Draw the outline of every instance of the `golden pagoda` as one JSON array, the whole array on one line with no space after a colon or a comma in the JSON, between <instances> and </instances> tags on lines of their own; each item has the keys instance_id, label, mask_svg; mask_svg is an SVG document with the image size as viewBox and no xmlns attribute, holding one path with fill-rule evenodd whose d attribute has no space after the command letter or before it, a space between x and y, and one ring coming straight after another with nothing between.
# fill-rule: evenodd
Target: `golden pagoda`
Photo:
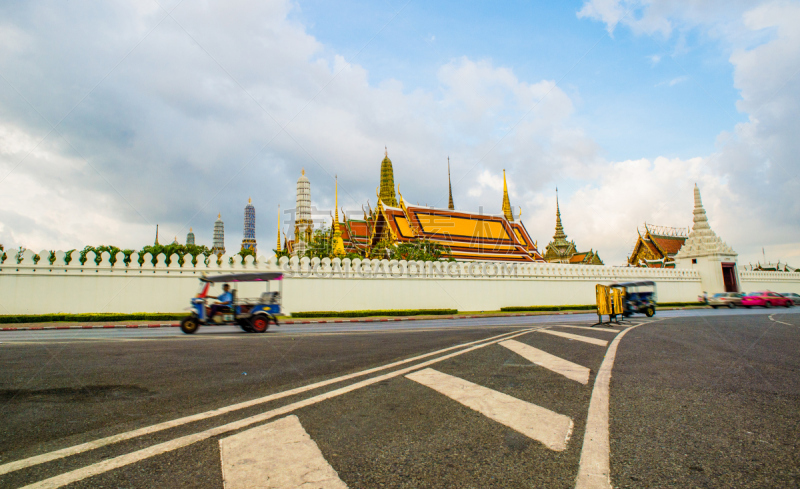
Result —
<instances>
[{"instance_id":1,"label":"golden pagoda","mask_svg":"<svg viewBox=\"0 0 800 489\"><path fill-rule=\"evenodd\" d=\"M379 199L385 203L383 204L397 207L397 202L395 194L393 172L392 163L388 156L388 148L385 147L385 156L381 163L380 190Z\"/></svg>"},{"instance_id":2,"label":"golden pagoda","mask_svg":"<svg viewBox=\"0 0 800 489\"><path fill-rule=\"evenodd\" d=\"M555 233L552 241L547 245L544 258L547 262L575 264L604 265L598 254L592 250L585 252L578 252L574 241L567 241L561 219L559 202L556 188L556 197L557 209Z\"/></svg>"},{"instance_id":3,"label":"golden pagoda","mask_svg":"<svg viewBox=\"0 0 800 489\"><path fill-rule=\"evenodd\" d=\"M449 194L449 198L448 209L453 210L454 210L454 205L452 193L452 187L450 175L450 164L449 155L448 158L448 178Z\"/></svg>"}]
</instances>

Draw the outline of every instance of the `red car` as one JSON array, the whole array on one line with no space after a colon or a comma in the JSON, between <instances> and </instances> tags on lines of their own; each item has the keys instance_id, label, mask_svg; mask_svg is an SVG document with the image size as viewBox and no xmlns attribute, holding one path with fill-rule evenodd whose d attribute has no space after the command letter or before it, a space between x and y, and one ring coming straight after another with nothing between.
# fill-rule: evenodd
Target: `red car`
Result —
<instances>
[{"instance_id":1,"label":"red car","mask_svg":"<svg viewBox=\"0 0 800 489\"><path fill-rule=\"evenodd\" d=\"M748 308L755 306L769 307L778 306L791 307L794 305L792 300L779 294L768 291L764 291L760 292L754 292L748 293L742 297L742 306Z\"/></svg>"}]
</instances>

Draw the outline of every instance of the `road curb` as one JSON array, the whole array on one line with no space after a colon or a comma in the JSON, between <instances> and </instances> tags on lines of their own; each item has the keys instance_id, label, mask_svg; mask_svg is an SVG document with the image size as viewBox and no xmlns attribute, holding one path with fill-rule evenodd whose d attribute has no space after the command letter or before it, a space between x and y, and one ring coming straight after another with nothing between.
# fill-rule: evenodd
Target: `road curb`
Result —
<instances>
[{"instance_id":1,"label":"road curb","mask_svg":"<svg viewBox=\"0 0 800 489\"><path fill-rule=\"evenodd\" d=\"M460 315L432 317L411 317L407 316L391 318L336 319L316 320L292 320L282 321L281 324L291 325L296 324L321 324L354 323L393 322L403 321L446 320L513 317L588 314L595 313L591 309L581 311L570 311L552 312L548 314L534 313L502 314ZM172 327L179 327L180 323L163 323L161 324L117 324L95 325L88 324L65 326L35 326L13 327L1 327L0 331L62 330L105 329L165 328ZM659 310L681 310L690 309L687 307L679 307L675 308L663 308Z\"/></svg>"}]
</instances>

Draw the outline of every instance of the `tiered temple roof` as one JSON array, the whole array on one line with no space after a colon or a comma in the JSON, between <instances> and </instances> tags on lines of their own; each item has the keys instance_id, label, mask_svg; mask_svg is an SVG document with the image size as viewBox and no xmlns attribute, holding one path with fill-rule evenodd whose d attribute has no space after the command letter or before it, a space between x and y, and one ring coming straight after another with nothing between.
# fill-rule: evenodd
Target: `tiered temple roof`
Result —
<instances>
[{"instance_id":1,"label":"tiered temple roof","mask_svg":"<svg viewBox=\"0 0 800 489\"><path fill-rule=\"evenodd\" d=\"M644 233L637 229L638 238L628 258L628 264L632 266L655 268L675 268L674 258L683 245L687 238L687 230L683 228L675 228L655 225L644 223Z\"/></svg>"}]
</instances>

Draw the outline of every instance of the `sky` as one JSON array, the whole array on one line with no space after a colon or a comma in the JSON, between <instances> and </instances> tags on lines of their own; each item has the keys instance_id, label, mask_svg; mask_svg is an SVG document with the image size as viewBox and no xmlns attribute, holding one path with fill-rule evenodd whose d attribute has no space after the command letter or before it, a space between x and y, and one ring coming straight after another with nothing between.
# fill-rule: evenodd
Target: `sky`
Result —
<instances>
[{"instance_id":1,"label":"sky","mask_svg":"<svg viewBox=\"0 0 800 489\"><path fill-rule=\"evenodd\" d=\"M322 216L332 213L335 177L339 182L339 206L359 217L368 201L374 208L384 147L393 161L395 181L407 202L447 207L447 157L450 161L456 209L500 214L505 168L513 207L542 251L555 232L556 187L565 231L581 250L594 249L608 265L624 265L643 223L686 228L692 226L693 186L699 186L712 229L739 253L740 264L779 260L800 267L800 29L800 1L616 0L474 2L399 0L371 1L144 1L130 2L0 2L0 241L7 249L60 250L103 244L136 249L153 242L157 223L161 242L184 241L191 227L199 244L211 245L214 220L222 214L228 251L238 251L248 197L256 207L259 254L271 255L279 225L290 236L296 181L303 169L310 180L312 203Z\"/></svg>"}]
</instances>

